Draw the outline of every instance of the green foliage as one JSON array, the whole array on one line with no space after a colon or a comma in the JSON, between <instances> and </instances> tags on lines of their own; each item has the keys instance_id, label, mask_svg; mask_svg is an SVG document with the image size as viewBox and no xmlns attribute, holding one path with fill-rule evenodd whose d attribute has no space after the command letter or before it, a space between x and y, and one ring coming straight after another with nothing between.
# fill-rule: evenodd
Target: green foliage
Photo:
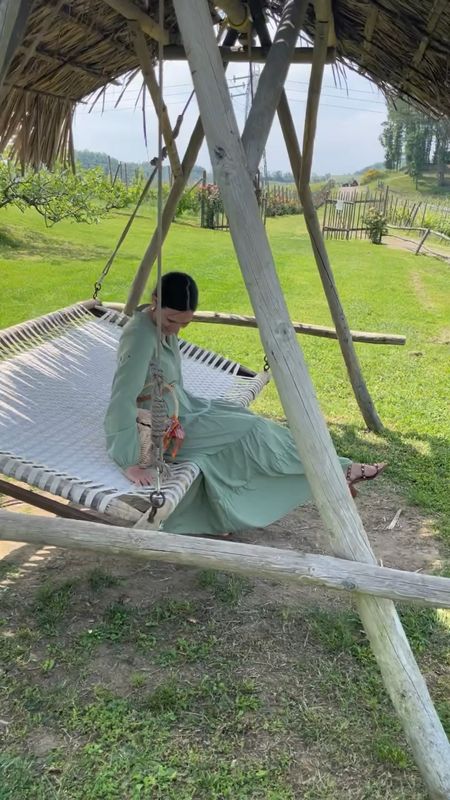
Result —
<instances>
[{"instance_id":1,"label":"green foliage","mask_svg":"<svg viewBox=\"0 0 450 800\"><path fill-rule=\"evenodd\" d=\"M379 180L383 178L385 174L383 171L376 169L370 168L364 172L360 180L360 184L363 185L367 184L375 180Z\"/></svg>"},{"instance_id":2,"label":"green foliage","mask_svg":"<svg viewBox=\"0 0 450 800\"><path fill-rule=\"evenodd\" d=\"M10 162L4 161L0 163L0 208L13 205L23 212L31 206L43 216L47 227L66 219L87 223L97 222L111 210L125 207L136 199L140 190L139 183L127 188L122 182L116 181L113 186L100 168L75 173L59 168L51 172L44 168L36 172L28 171L23 175L18 172Z\"/></svg>"},{"instance_id":3,"label":"green foliage","mask_svg":"<svg viewBox=\"0 0 450 800\"><path fill-rule=\"evenodd\" d=\"M178 217L184 214L198 214L200 209L201 201L201 193L196 189L188 188L190 189L185 189L178 203L175 216Z\"/></svg>"},{"instance_id":4,"label":"green foliage","mask_svg":"<svg viewBox=\"0 0 450 800\"><path fill-rule=\"evenodd\" d=\"M386 216L378 209L372 205L368 210L362 221L366 228L370 239L373 244L381 244L382 236L388 233Z\"/></svg>"},{"instance_id":5,"label":"green foliage","mask_svg":"<svg viewBox=\"0 0 450 800\"><path fill-rule=\"evenodd\" d=\"M383 124L383 130L380 139L385 151L385 164L387 169L399 170L405 162L408 173L415 179L416 185L426 168L433 165L436 169L439 186L445 184L445 167L450 159L450 123L444 119L437 120L420 111L404 101L397 99L394 104L388 102L388 119Z\"/></svg>"}]
</instances>

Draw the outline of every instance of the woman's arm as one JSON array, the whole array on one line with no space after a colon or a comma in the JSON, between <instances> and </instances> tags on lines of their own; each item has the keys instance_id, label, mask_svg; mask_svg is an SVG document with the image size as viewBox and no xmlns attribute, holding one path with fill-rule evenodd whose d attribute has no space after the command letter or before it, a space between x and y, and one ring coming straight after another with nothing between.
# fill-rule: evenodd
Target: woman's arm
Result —
<instances>
[{"instance_id":1,"label":"woman's arm","mask_svg":"<svg viewBox=\"0 0 450 800\"><path fill-rule=\"evenodd\" d=\"M156 336L150 322L135 315L131 321L125 326L119 346L118 355L118 363L112 386L111 397L104 423L108 453L123 470L135 467L139 459L140 449L136 420L137 409L136 399L141 392L146 382L149 365L156 352ZM128 475L132 481L136 479Z\"/></svg>"}]
</instances>

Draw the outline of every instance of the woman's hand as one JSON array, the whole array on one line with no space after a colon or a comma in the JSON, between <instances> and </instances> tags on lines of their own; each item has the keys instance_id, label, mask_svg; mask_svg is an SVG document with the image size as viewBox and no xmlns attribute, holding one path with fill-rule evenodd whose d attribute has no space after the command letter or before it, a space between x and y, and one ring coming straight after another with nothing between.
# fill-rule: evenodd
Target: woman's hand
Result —
<instances>
[{"instance_id":1,"label":"woman's hand","mask_svg":"<svg viewBox=\"0 0 450 800\"><path fill-rule=\"evenodd\" d=\"M154 472L150 469L136 465L128 468L124 471L125 476L134 483L139 486L152 486L154 483Z\"/></svg>"}]
</instances>

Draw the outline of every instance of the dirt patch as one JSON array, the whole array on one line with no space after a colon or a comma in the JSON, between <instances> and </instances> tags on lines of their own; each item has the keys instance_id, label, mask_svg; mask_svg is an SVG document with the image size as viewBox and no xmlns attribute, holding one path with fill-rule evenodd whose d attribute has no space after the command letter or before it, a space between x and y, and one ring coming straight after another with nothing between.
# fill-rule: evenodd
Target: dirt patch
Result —
<instances>
[{"instance_id":1,"label":"dirt patch","mask_svg":"<svg viewBox=\"0 0 450 800\"><path fill-rule=\"evenodd\" d=\"M421 277L419 273L413 272L411 276L412 285L415 293L419 301L423 308L429 311L435 311L435 305L431 299L430 299Z\"/></svg>"}]
</instances>

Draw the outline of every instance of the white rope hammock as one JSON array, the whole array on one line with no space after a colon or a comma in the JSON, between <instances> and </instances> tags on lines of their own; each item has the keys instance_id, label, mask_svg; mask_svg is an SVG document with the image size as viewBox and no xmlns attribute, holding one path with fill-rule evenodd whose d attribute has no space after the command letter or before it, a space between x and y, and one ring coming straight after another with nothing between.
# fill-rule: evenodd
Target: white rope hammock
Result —
<instances>
[{"instance_id":1,"label":"white rope hammock","mask_svg":"<svg viewBox=\"0 0 450 800\"><path fill-rule=\"evenodd\" d=\"M116 365L116 351L125 317L116 311L102 310L101 317L79 304L0 332L0 472L81 505L135 522L149 506L150 489L133 486L107 455L104 439L103 421L110 395L110 389ZM214 353L181 341L183 378L186 389L193 394L207 398L220 398L246 407L269 381L268 373L242 375L240 365ZM198 467L190 462L181 462L171 467L171 476L163 485L166 503L154 520L155 527L169 516L200 473Z\"/></svg>"}]
</instances>

